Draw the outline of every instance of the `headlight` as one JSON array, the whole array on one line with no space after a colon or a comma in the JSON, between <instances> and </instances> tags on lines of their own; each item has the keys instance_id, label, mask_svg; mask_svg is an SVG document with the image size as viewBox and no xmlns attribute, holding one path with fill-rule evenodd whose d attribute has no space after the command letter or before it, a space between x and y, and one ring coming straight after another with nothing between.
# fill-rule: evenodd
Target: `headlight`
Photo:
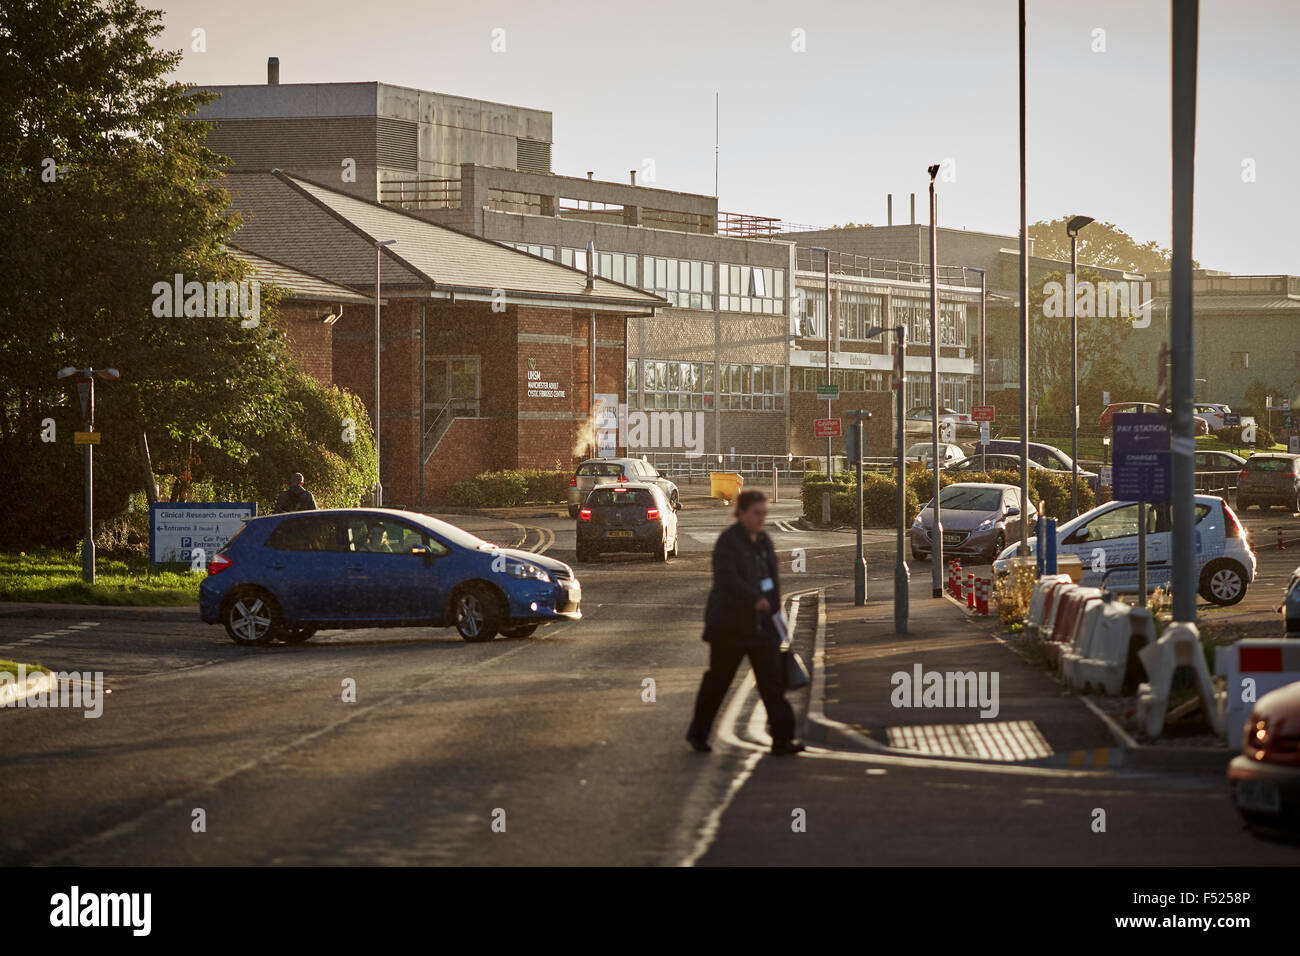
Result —
<instances>
[{"instance_id":1,"label":"headlight","mask_svg":"<svg viewBox=\"0 0 1300 956\"><path fill-rule=\"evenodd\" d=\"M913 525L914 527L918 527L922 526L922 517L919 513L914 520Z\"/></svg>"},{"instance_id":2,"label":"headlight","mask_svg":"<svg viewBox=\"0 0 1300 956\"><path fill-rule=\"evenodd\" d=\"M532 565L511 562L506 565L505 570L507 574L520 579L534 579L543 582L551 582L549 574L542 568Z\"/></svg>"},{"instance_id":3,"label":"headlight","mask_svg":"<svg viewBox=\"0 0 1300 956\"><path fill-rule=\"evenodd\" d=\"M986 519L975 530L980 531L991 529L996 523L996 519L991 517Z\"/></svg>"}]
</instances>

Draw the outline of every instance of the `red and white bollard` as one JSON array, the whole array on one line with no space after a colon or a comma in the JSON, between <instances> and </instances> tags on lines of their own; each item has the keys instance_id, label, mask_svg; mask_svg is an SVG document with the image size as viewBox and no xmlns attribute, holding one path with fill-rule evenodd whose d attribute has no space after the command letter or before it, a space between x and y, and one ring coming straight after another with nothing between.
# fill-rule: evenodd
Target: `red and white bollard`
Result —
<instances>
[{"instance_id":1,"label":"red and white bollard","mask_svg":"<svg viewBox=\"0 0 1300 956\"><path fill-rule=\"evenodd\" d=\"M989 588L990 586L989 581L981 579L977 582L977 592L976 609L978 614L987 616L989 612L988 607Z\"/></svg>"},{"instance_id":2,"label":"red and white bollard","mask_svg":"<svg viewBox=\"0 0 1300 956\"><path fill-rule=\"evenodd\" d=\"M954 562L949 560L947 567L945 590L950 596L953 591Z\"/></svg>"},{"instance_id":3,"label":"red and white bollard","mask_svg":"<svg viewBox=\"0 0 1300 956\"><path fill-rule=\"evenodd\" d=\"M968 609L974 609L975 605L975 588L976 590L975 576L973 572L969 572L967 575L966 600Z\"/></svg>"},{"instance_id":4,"label":"red and white bollard","mask_svg":"<svg viewBox=\"0 0 1300 956\"><path fill-rule=\"evenodd\" d=\"M954 558L954 565L955 578L954 583L954 597L959 600L962 598L962 580L963 582L961 562L959 558Z\"/></svg>"}]
</instances>

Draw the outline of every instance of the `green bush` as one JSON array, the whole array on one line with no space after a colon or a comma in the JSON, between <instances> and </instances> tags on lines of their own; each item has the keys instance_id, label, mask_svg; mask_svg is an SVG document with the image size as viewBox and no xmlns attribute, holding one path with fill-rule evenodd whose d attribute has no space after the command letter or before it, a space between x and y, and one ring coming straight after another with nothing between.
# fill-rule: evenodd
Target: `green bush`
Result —
<instances>
[{"instance_id":1,"label":"green bush","mask_svg":"<svg viewBox=\"0 0 1300 956\"><path fill-rule=\"evenodd\" d=\"M531 469L509 469L500 471L480 473L473 478L455 483L449 490L448 496L454 504L464 507L507 507L529 503L555 503L566 501L570 476L569 472Z\"/></svg>"},{"instance_id":2,"label":"green bush","mask_svg":"<svg viewBox=\"0 0 1300 956\"><path fill-rule=\"evenodd\" d=\"M1241 436L1243 426L1229 426L1215 432L1215 436L1221 441L1231 446L1242 447L1251 447L1243 442ZM1256 425L1256 440L1253 447L1263 449L1271 448L1276 442L1275 436L1264 426Z\"/></svg>"},{"instance_id":3,"label":"green bush","mask_svg":"<svg viewBox=\"0 0 1300 956\"><path fill-rule=\"evenodd\" d=\"M855 483L816 481L805 480L801 490L804 515L810 522L821 523L822 494L831 491L831 518L833 523L843 525L856 524L857 492ZM863 523L865 527L893 527L896 523L897 486L894 477L877 473L863 473ZM906 521L910 522L920 510L917 497L910 485L905 492Z\"/></svg>"}]
</instances>

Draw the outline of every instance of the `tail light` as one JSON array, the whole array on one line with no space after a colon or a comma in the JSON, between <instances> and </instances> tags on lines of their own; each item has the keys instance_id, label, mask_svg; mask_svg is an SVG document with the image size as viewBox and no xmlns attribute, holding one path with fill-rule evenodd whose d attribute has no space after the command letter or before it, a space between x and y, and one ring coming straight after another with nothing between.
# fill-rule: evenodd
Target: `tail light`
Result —
<instances>
[{"instance_id":1,"label":"tail light","mask_svg":"<svg viewBox=\"0 0 1300 956\"><path fill-rule=\"evenodd\" d=\"M592 520L592 513L590 508L583 507L579 513L579 520L586 521Z\"/></svg>"},{"instance_id":2,"label":"tail light","mask_svg":"<svg viewBox=\"0 0 1300 956\"><path fill-rule=\"evenodd\" d=\"M1248 471L1244 469L1240 471L1238 478L1240 483L1247 479Z\"/></svg>"},{"instance_id":3,"label":"tail light","mask_svg":"<svg viewBox=\"0 0 1300 956\"><path fill-rule=\"evenodd\" d=\"M219 553L213 557L208 566L208 576L217 574L229 567L234 563L223 554Z\"/></svg>"},{"instance_id":4,"label":"tail light","mask_svg":"<svg viewBox=\"0 0 1300 956\"><path fill-rule=\"evenodd\" d=\"M1242 527L1236 515L1230 508L1225 505L1224 510L1226 520L1225 525L1225 537L1232 538L1239 538L1243 537L1243 532Z\"/></svg>"},{"instance_id":5,"label":"tail light","mask_svg":"<svg viewBox=\"0 0 1300 956\"><path fill-rule=\"evenodd\" d=\"M569 487L576 487L576 476L570 478Z\"/></svg>"},{"instance_id":6,"label":"tail light","mask_svg":"<svg viewBox=\"0 0 1300 956\"><path fill-rule=\"evenodd\" d=\"M1296 472L1288 470L1282 473L1282 478L1288 480L1294 480L1296 477Z\"/></svg>"},{"instance_id":7,"label":"tail light","mask_svg":"<svg viewBox=\"0 0 1300 956\"><path fill-rule=\"evenodd\" d=\"M660 520L660 513L658 509L648 509L646 513L646 517L648 521L656 521Z\"/></svg>"}]
</instances>

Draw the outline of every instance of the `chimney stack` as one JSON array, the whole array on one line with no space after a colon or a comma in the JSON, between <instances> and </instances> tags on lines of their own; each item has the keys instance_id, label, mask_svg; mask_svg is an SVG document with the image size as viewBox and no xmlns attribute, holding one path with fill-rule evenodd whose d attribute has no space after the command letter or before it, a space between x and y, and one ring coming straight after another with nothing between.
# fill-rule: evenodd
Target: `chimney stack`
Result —
<instances>
[{"instance_id":1,"label":"chimney stack","mask_svg":"<svg viewBox=\"0 0 1300 956\"><path fill-rule=\"evenodd\" d=\"M892 194L887 194L887 225L891 226L893 225L892 216Z\"/></svg>"},{"instance_id":2,"label":"chimney stack","mask_svg":"<svg viewBox=\"0 0 1300 956\"><path fill-rule=\"evenodd\" d=\"M629 171L630 173L630 181L631 185L636 186L636 170L634 169Z\"/></svg>"},{"instance_id":3,"label":"chimney stack","mask_svg":"<svg viewBox=\"0 0 1300 956\"><path fill-rule=\"evenodd\" d=\"M279 61L278 57L269 57L267 63L267 81L268 85L279 85Z\"/></svg>"},{"instance_id":4,"label":"chimney stack","mask_svg":"<svg viewBox=\"0 0 1300 956\"><path fill-rule=\"evenodd\" d=\"M916 225L916 194L911 192L911 224Z\"/></svg>"},{"instance_id":5,"label":"chimney stack","mask_svg":"<svg viewBox=\"0 0 1300 956\"><path fill-rule=\"evenodd\" d=\"M594 171L587 171L587 177L590 181L594 179Z\"/></svg>"}]
</instances>

